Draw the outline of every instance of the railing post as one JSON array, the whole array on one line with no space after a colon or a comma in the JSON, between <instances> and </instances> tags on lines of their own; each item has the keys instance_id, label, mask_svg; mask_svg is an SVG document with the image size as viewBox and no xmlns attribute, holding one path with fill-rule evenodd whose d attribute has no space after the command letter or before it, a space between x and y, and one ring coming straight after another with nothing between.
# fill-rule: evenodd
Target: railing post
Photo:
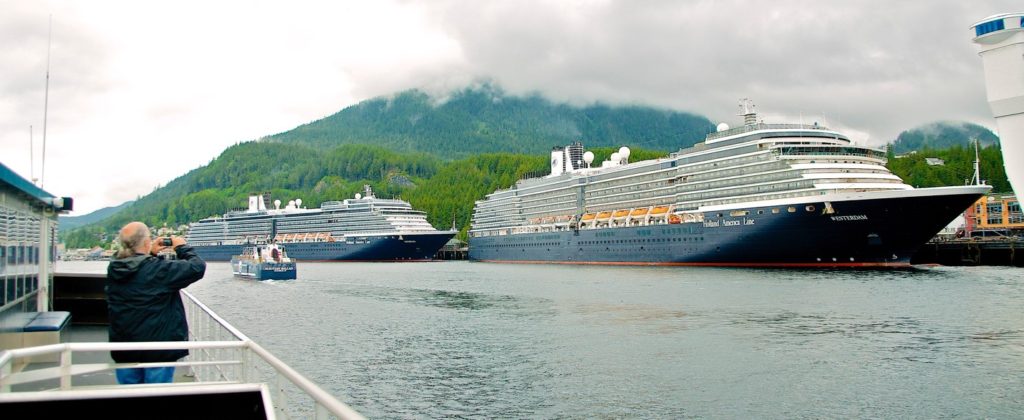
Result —
<instances>
[{"instance_id":1,"label":"railing post","mask_svg":"<svg viewBox=\"0 0 1024 420\"><path fill-rule=\"evenodd\" d=\"M3 364L0 368L0 392L10 392L10 386L8 383L8 379L12 372L12 366L14 362L14 358L11 358L8 362Z\"/></svg>"},{"instance_id":2,"label":"railing post","mask_svg":"<svg viewBox=\"0 0 1024 420\"><path fill-rule=\"evenodd\" d=\"M70 347L66 345L61 352L60 359L60 389L65 390L71 389L72 377L71 379L72 353Z\"/></svg>"},{"instance_id":3,"label":"railing post","mask_svg":"<svg viewBox=\"0 0 1024 420\"><path fill-rule=\"evenodd\" d=\"M275 382L274 384L275 388L273 401L274 407L281 418L288 418L286 407L287 407L287 401L284 390L284 383L285 379L281 373L277 372L275 376Z\"/></svg>"}]
</instances>

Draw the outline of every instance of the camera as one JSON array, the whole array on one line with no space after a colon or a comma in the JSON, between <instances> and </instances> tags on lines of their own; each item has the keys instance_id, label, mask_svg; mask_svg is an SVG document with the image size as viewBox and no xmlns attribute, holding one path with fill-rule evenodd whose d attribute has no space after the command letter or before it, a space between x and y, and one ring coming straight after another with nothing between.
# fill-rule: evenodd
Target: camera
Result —
<instances>
[{"instance_id":1,"label":"camera","mask_svg":"<svg viewBox=\"0 0 1024 420\"><path fill-rule=\"evenodd\" d=\"M165 238L160 238L160 245L163 246L172 246L173 242L171 237L163 237Z\"/></svg>"}]
</instances>

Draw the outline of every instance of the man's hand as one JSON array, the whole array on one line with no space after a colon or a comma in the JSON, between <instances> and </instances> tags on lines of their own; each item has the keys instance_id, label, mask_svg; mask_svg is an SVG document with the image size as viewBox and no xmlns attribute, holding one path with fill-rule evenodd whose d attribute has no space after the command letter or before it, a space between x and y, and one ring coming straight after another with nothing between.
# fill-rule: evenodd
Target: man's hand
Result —
<instances>
[{"instance_id":1,"label":"man's hand","mask_svg":"<svg viewBox=\"0 0 1024 420\"><path fill-rule=\"evenodd\" d=\"M171 241L171 246L167 246L163 245L163 244L167 237L158 237L152 241L151 252L152 255L156 255L165 249L170 248L176 248L179 246L186 244L185 239L177 236L170 237Z\"/></svg>"}]
</instances>

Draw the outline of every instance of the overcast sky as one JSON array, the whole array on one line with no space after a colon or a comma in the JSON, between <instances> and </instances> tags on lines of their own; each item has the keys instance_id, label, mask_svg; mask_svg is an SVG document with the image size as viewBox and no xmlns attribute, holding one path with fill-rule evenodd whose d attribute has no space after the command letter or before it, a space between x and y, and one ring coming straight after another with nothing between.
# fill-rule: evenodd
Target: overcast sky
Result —
<instances>
[{"instance_id":1,"label":"overcast sky","mask_svg":"<svg viewBox=\"0 0 1024 420\"><path fill-rule=\"evenodd\" d=\"M878 146L892 140L900 131L933 121L962 120L995 127L985 100L981 63L968 26L990 15L1024 9L1018 1L484 1L172 1L0 1L0 162L27 178L41 174L48 20L52 14L52 42L44 188L55 195L75 197L75 216L135 198L216 157L226 146L294 128L369 98L417 87L439 94L481 80L492 80L510 93L541 92L553 100L575 103L641 104L692 112L735 125L738 99L751 97L767 122L827 121L863 144ZM30 124L33 128L35 164L30 163Z\"/></svg>"}]
</instances>

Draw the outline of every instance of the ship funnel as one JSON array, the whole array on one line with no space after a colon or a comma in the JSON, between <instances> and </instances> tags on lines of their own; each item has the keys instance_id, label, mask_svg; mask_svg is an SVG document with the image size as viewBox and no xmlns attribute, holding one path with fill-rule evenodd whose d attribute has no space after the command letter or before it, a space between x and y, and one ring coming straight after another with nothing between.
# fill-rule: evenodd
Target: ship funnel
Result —
<instances>
[{"instance_id":1,"label":"ship funnel","mask_svg":"<svg viewBox=\"0 0 1024 420\"><path fill-rule=\"evenodd\" d=\"M564 147L553 147L551 154L551 172L550 176L555 176L560 175L565 172L564 151Z\"/></svg>"},{"instance_id":2,"label":"ship funnel","mask_svg":"<svg viewBox=\"0 0 1024 420\"><path fill-rule=\"evenodd\" d=\"M584 161L583 162L584 149L582 143L577 140L565 148L566 156L568 164L567 167L571 167L573 170L582 168Z\"/></svg>"}]
</instances>

